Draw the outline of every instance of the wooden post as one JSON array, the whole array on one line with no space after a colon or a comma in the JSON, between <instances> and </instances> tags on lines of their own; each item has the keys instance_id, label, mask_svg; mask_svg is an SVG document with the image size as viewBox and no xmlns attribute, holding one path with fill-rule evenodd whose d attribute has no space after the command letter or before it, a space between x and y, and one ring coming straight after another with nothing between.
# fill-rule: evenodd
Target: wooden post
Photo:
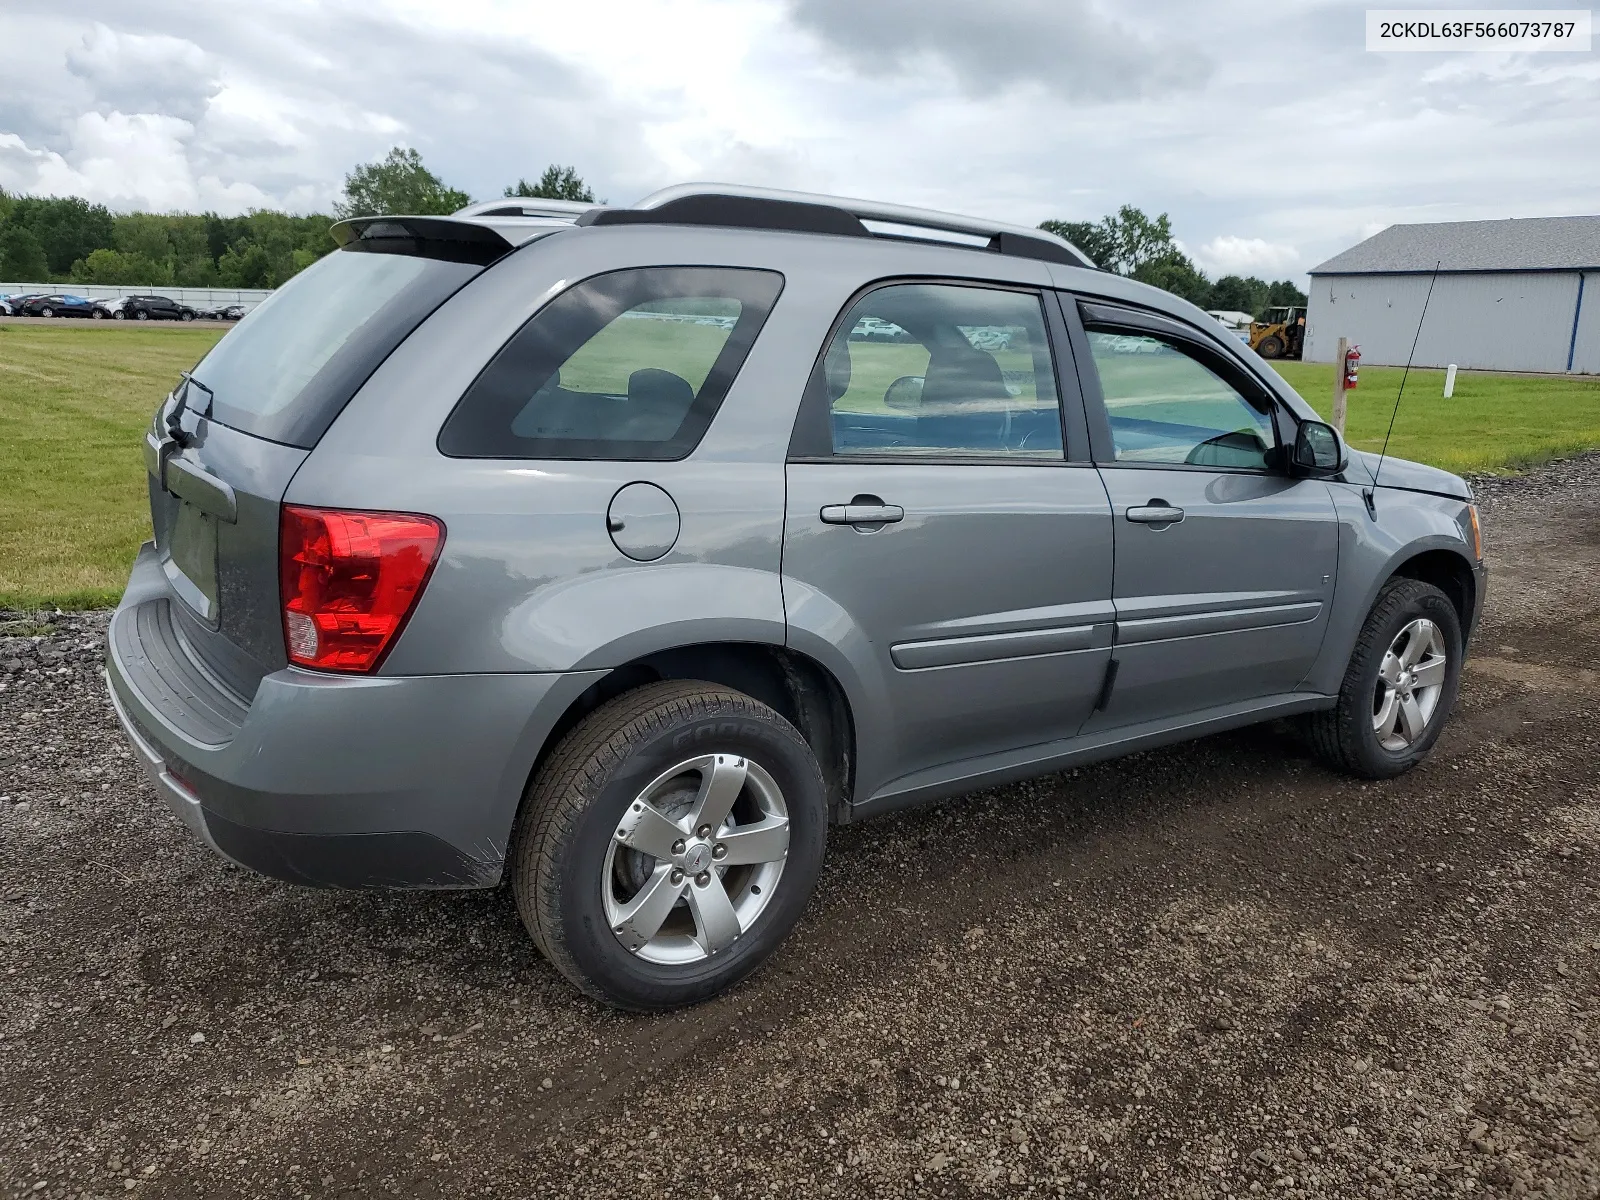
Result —
<instances>
[{"instance_id":1,"label":"wooden post","mask_svg":"<svg viewBox=\"0 0 1600 1200\"><path fill-rule=\"evenodd\" d=\"M1344 437L1347 411L1345 363L1349 345L1348 337L1340 337L1337 344L1336 369L1331 425Z\"/></svg>"}]
</instances>

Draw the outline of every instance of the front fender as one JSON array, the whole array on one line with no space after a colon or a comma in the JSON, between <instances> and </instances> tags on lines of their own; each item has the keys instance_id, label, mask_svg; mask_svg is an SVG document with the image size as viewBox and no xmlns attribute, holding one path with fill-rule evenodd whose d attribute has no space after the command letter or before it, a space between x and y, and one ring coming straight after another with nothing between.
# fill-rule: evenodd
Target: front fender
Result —
<instances>
[{"instance_id":1,"label":"front fender","mask_svg":"<svg viewBox=\"0 0 1600 1200\"><path fill-rule=\"evenodd\" d=\"M1455 554L1474 575L1478 592L1462 633L1468 634L1482 605L1482 569L1475 559L1468 503L1462 499L1378 488L1374 500L1375 512L1369 512L1359 487L1334 483L1330 486L1340 527L1339 566L1328 629L1317 661L1300 688L1331 695L1338 692L1356 641L1380 590L1406 562L1427 551L1442 550Z\"/></svg>"}]
</instances>

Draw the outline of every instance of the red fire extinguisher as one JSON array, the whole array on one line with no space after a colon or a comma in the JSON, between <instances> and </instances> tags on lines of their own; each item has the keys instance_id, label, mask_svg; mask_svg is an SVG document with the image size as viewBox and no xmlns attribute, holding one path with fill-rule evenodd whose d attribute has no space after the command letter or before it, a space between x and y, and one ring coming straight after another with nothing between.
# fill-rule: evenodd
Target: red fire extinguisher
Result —
<instances>
[{"instance_id":1,"label":"red fire extinguisher","mask_svg":"<svg viewBox=\"0 0 1600 1200\"><path fill-rule=\"evenodd\" d=\"M1358 371L1361 354L1358 346L1350 346L1346 354L1343 366L1344 374L1343 390L1351 390L1356 388L1358 384Z\"/></svg>"}]
</instances>

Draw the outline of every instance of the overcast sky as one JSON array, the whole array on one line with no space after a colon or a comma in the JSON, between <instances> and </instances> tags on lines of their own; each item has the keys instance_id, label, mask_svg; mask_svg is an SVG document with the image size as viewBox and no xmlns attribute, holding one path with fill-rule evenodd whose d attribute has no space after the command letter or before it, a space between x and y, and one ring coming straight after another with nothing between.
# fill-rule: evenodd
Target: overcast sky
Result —
<instances>
[{"instance_id":1,"label":"overcast sky","mask_svg":"<svg viewBox=\"0 0 1600 1200\"><path fill-rule=\"evenodd\" d=\"M833 192L1034 223L1045 218L1093 219L1125 203L1170 213L1179 239L1207 272L1294 275L1392 222L1600 213L1600 54L1377 54L1364 51L1363 5L1211 0L982 0L520 0L252 0L242 5L150 0L119 6L0 0L0 186L12 191L83 195L121 210L329 210L349 167L407 143L450 183L482 199L551 162L574 165L604 199L625 204L671 182L718 180Z\"/></svg>"}]
</instances>

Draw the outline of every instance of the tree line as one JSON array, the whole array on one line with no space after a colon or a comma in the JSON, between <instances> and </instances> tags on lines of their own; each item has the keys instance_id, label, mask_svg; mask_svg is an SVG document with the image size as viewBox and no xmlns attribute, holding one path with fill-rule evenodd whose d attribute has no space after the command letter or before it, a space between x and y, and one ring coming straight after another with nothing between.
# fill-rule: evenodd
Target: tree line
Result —
<instances>
[{"instance_id":1,"label":"tree line","mask_svg":"<svg viewBox=\"0 0 1600 1200\"><path fill-rule=\"evenodd\" d=\"M1291 279L1269 282L1253 276L1224 275L1213 282L1177 247L1166 212L1152 219L1137 207L1128 205L1094 223L1046 220L1039 227L1066 239L1088 254L1100 267L1168 291L1206 310L1244 312L1260 317L1268 307L1307 304L1307 296Z\"/></svg>"},{"instance_id":2,"label":"tree line","mask_svg":"<svg viewBox=\"0 0 1600 1200\"><path fill-rule=\"evenodd\" d=\"M88 290L98 285L252 288L275 288L336 247L328 228L339 218L391 214L448 214L470 203L470 197L428 169L415 149L395 147L382 159L356 166L347 176L333 214L296 214L259 209L242 216L226 217L213 213L118 213L78 197L13 196L0 189L0 280L59 284ZM1272 282L1230 275L1211 281L1176 247L1167 213L1151 218L1132 205L1096 222L1044 221L1040 227L1073 241L1103 268L1166 289L1204 308L1260 313L1269 306L1305 303L1305 295L1290 280ZM533 182L524 177L503 189L503 195L602 203L571 166L550 165Z\"/></svg>"}]
</instances>

